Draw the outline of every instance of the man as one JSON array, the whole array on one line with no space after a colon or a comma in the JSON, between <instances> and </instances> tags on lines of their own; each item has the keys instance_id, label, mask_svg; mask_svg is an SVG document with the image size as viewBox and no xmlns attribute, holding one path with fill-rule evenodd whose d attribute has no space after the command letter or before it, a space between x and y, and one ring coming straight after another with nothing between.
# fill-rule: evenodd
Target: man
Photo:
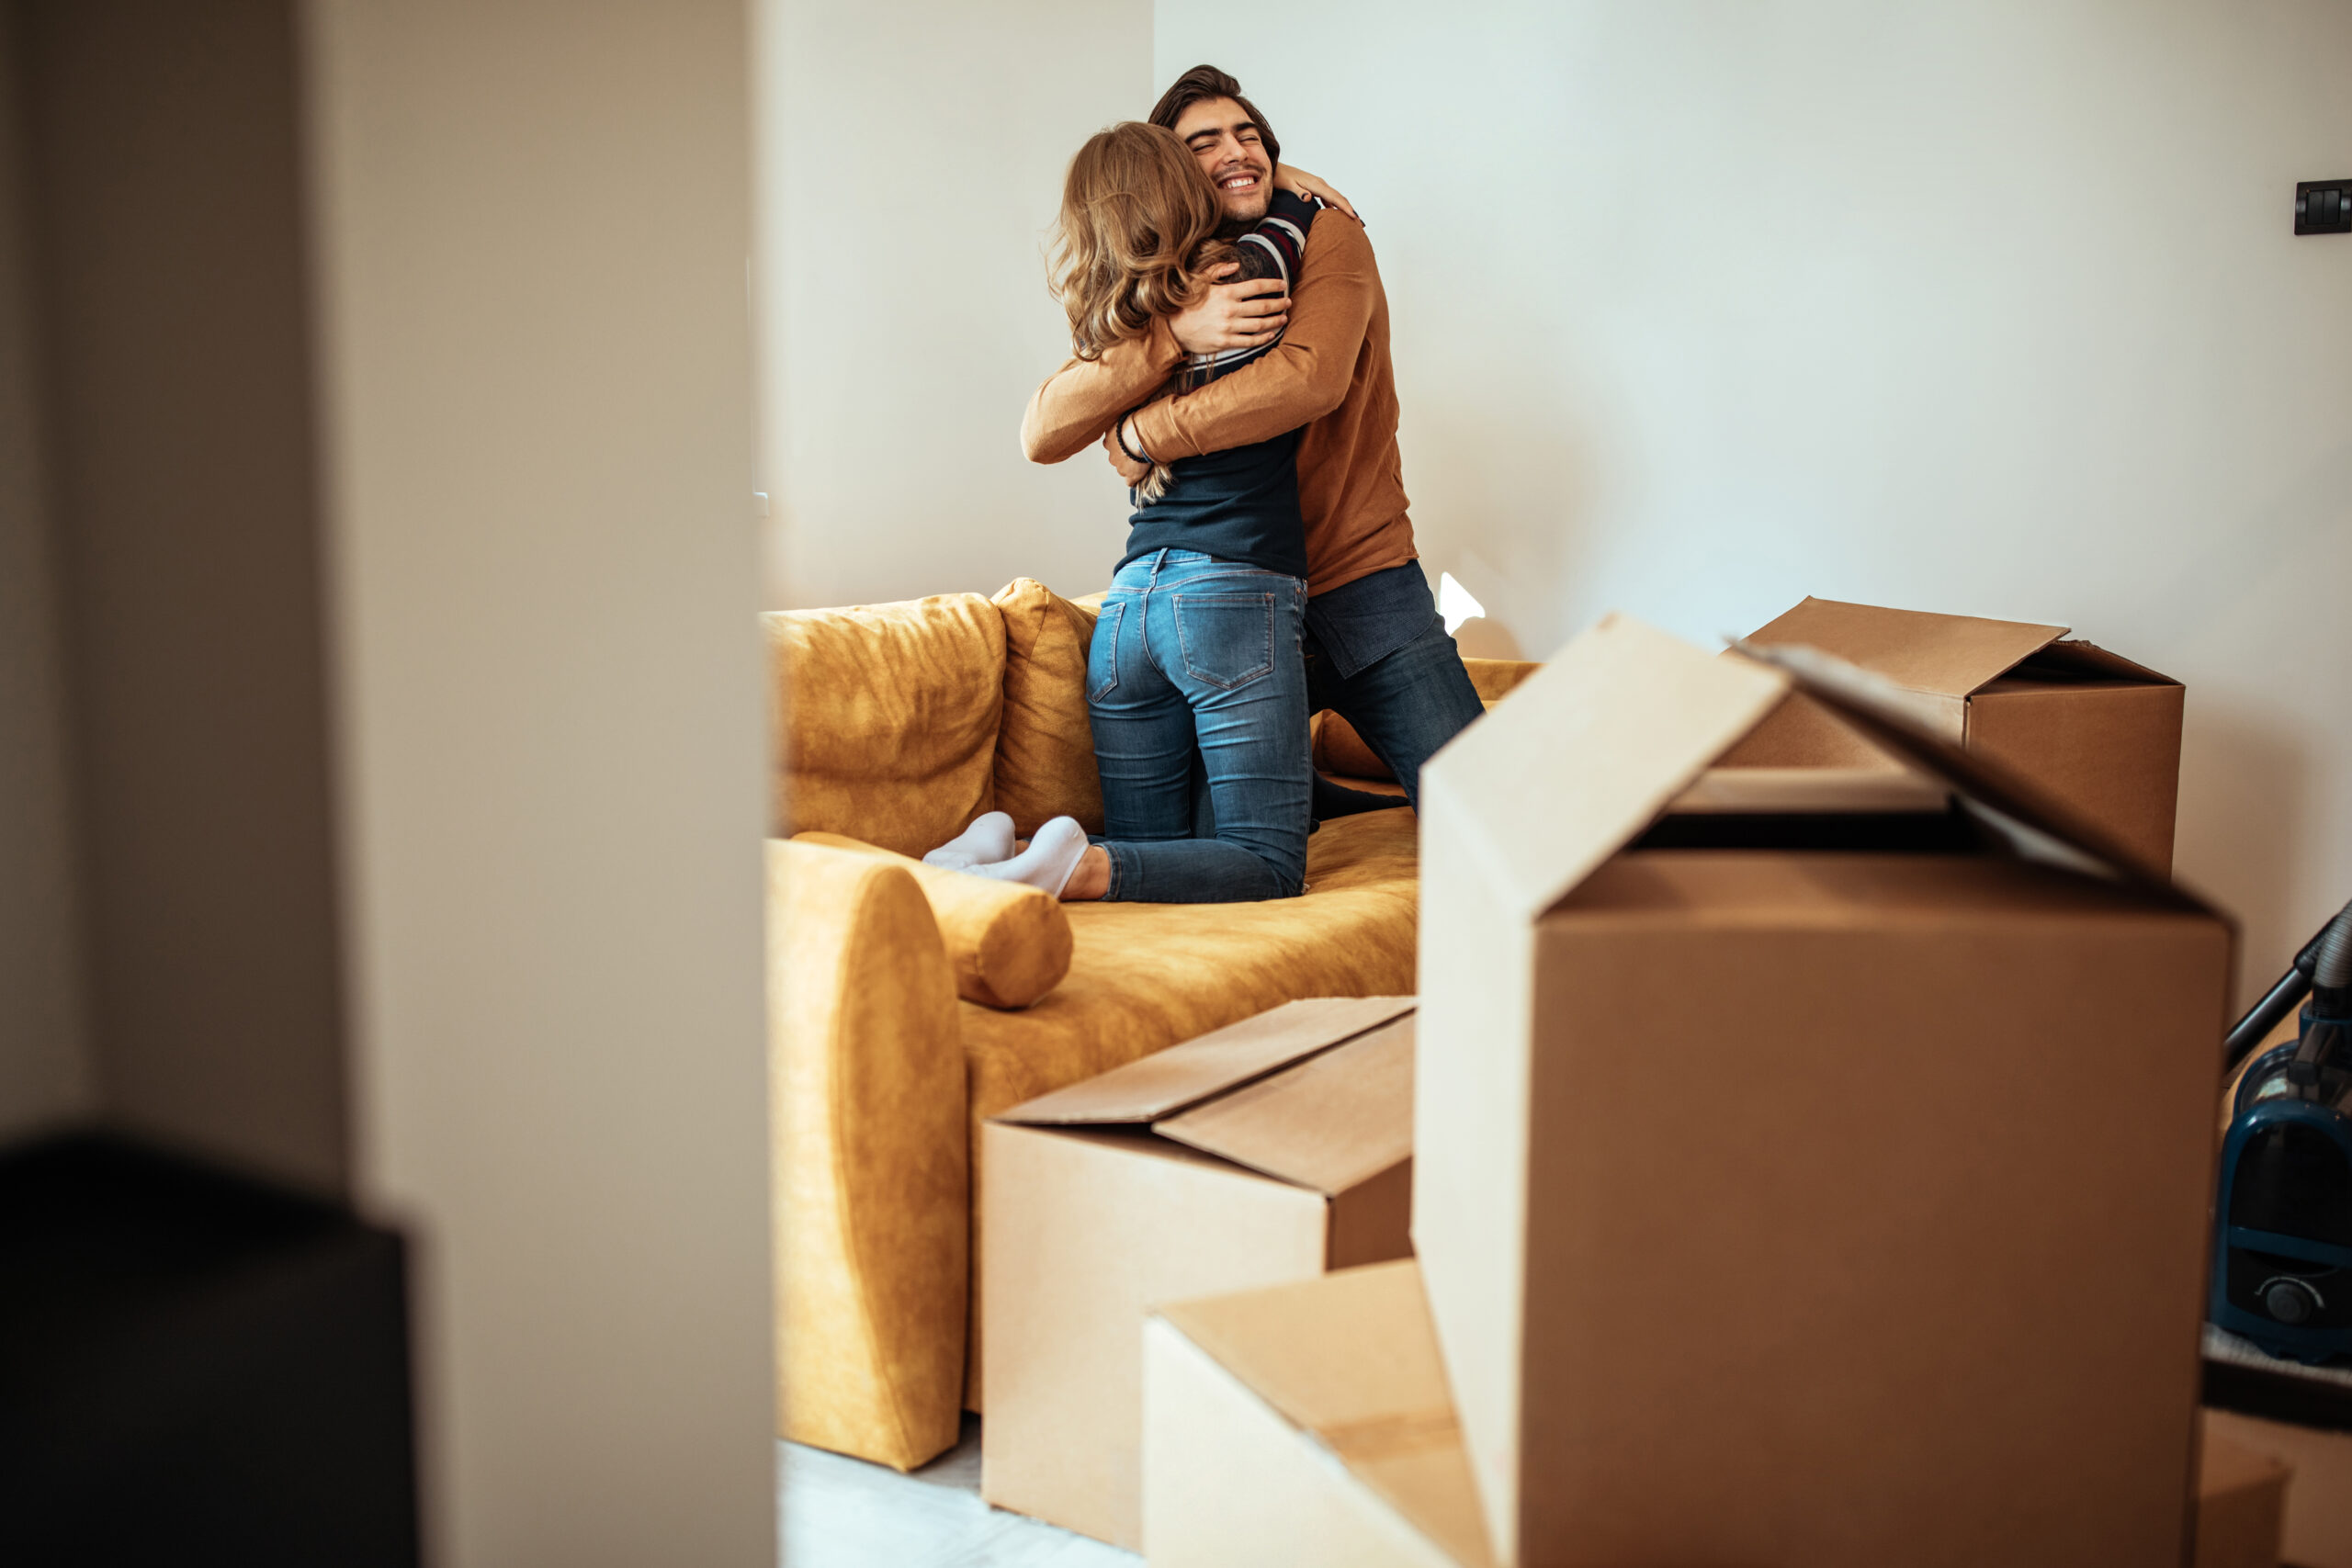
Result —
<instances>
[{"instance_id":1,"label":"man","mask_svg":"<svg viewBox=\"0 0 2352 1568\"><path fill-rule=\"evenodd\" d=\"M1396 438L1397 413L1385 300L1371 247L1359 223L1330 217L1314 225L1292 295L1275 279L1216 286L1187 310L1157 323L1149 335L1116 345L1067 386L1060 377L1039 390L1032 424L1052 426L1057 399L1067 399L1070 415L1112 383L1140 401L1162 386L1186 357L1250 348L1278 332L1282 341L1257 361L1189 393L1157 400L1115 423L1102 443L1114 465L1131 486L1148 471L1136 457L1161 462L1250 445L1305 425L1296 468L1310 575L1305 645L1312 705L1338 711L1388 765L1416 807L1420 764L1484 711L1418 562ZM1265 216L1279 160L1279 142L1232 76L1205 64L1183 73L1148 117L1182 140L1216 186L1228 231L1238 232ZM1388 798L1317 788L1318 817L1386 805Z\"/></svg>"}]
</instances>

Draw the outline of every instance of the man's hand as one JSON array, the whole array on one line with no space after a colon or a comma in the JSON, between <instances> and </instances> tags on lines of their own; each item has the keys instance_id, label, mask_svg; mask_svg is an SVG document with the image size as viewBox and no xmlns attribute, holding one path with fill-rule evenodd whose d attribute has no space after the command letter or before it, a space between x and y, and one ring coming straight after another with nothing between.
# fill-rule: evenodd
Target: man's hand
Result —
<instances>
[{"instance_id":1,"label":"man's hand","mask_svg":"<svg viewBox=\"0 0 2352 1568\"><path fill-rule=\"evenodd\" d=\"M1128 457L1119 441L1120 429L1132 415L1123 415L1105 436L1102 444L1111 463L1124 483L1130 489L1141 484L1149 471L1148 466L1136 462Z\"/></svg>"},{"instance_id":2,"label":"man's hand","mask_svg":"<svg viewBox=\"0 0 2352 1568\"><path fill-rule=\"evenodd\" d=\"M1190 354L1208 354L1257 346L1270 340L1286 325L1290 300L1280 279L1266 278L1212 284L1198 301L1169 319L1170 332L1181 347ZM1238 263L1227 263L1208 272L1211 279L1227 277L1238 269Z\"/></svg>"},{"instance_id":3,"label":"man's hand","mask_svg":"<svg viewBox=\"0 0 2352 1568\"><path fill-rule=\"evenodd\" d=\"M1286 164L1276 165L1273 179L1277 187L1303 197L1318 197L1361 225L1364 222L1359 213L1341 193L1318 177Z\"/></svg>"}]
</instances>

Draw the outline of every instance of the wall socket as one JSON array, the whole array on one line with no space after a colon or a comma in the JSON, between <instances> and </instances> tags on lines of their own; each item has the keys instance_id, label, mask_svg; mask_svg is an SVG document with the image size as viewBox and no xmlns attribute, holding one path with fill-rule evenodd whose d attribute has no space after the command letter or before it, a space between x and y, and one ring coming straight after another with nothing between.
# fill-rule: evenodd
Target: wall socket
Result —
<instances>
[{"instance_id":1,"label":"wall socket","mask_svg":"<svg viewBox=\"0 0 2352 1568\"><path fill-rule=\"evenodd\" d=\"M2294 234L2299 235L2352 232L2352 179L2299 182L2296 190Z\"/></svg>"}]
</instances>

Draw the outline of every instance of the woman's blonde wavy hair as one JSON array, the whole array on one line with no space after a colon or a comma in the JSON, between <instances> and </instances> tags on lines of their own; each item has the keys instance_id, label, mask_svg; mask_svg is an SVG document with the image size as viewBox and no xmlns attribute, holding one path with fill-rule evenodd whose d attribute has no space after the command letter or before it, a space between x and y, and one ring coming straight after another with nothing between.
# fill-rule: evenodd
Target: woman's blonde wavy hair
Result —
<instances>
[{"instance_id":1,"label":"woman's blonde wavy hair","mask_svg":"<svg viewBox=\"0 0 2352 1568\"><path fill-rule=\"evenodd\" d=\"M1202 271L1235 258L1235 247L1213 238L1224 214L1211 180L1170 130L1153 125L1127 120L1090 137L1070 164L1055 234L1050 287L1069 317L1076 356L1093 361L1114 344L1147 334L1154 316L1174 314L1195 301L1205 286Z\"/></svg>"}]
</instances>

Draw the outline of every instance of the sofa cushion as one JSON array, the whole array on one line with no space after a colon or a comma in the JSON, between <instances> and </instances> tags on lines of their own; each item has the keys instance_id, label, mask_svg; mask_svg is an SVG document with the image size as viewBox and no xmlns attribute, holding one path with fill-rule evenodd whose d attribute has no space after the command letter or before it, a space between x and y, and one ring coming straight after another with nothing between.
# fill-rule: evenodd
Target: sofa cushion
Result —
<instances>
[{"instance_id":1,"label":"sofa cushion","mask_svg":"<svg viewBox=\"0 0 2352 1568\"><path fill-rule=\"evenodd\" d=\"M1091 833L1103 832L1102 804L1083 680L1098 611L1060 597L1031 578L1017 578L992 599L1004 621L1006 649L1003 715L997 743L996 807L1012 816L1018 835L1027 837L1053 816L1071 815Z\"/></svg>"},{"instance_id":2,"label":"sofa cushion","mask_svg":"<svg viewBox=\"0 0 2352 1568\"><path fill-rule=\"evenodd\" d=\"M991 805L1005 668L1004 618L985 597L967 593L860 607L771 613L762 616L772 649L776 835L813 829L842 834L917 857L954 837Z\"/></svg>"},{"instance_id":3,"label":"sofa cushion","mask_svg":"<svg viewBox=\"0 0 2352 1568\"><path fill-rule=\"evenodd\" d=\"M1417 900L1416 817L1396 808L1333 819L1310 838L1305 897L1259 902L1189 905L1097 902L1064 905L1075 942L1070 969L1052 994L1017 1015L967 1006L960 1010L972 1115L977 1120L1295 998L1398 994L1413 990Z\"/></svg>"},{"instance_id":4,"label":"sofa cushion","mask_svg":"<svg viewBox=\"0 0 2352 1568\"><path fill-rule=\"evenodd\" d=\"M929 903L962 999L996 1009L1024 1009L1052 990L1069 970L1074 946L1071 931L1061 902L1040 889L937 868L845 836L820 832L796 834L793 842L816 844L876 858L902 867L913 875Z\"/></svg>"},{"instance_id":5,"label":"sofa cushion","mask_svg":"<svg viewBox=\"0 0 2352 1568\"><path fill-rule=\"evenodd\" d=\"M1067 905L1076 947L1069 974L1052 993L1025 1011L1006 1014L965 1003L959 1009L967 1072L975 1215L980 1211L979 1124L987 1116L1293 999L1306 997L1396 995L1414 990L1417 919L1417 817L1401 807L1327 821L1309 840L1306 896L1249 904L1175 905L1108 902ZM979 1409L979 1316L976 1289L965 1388L967 1406ZM971 1266L977 1281L982 1239L975 1230Z\"/></svg>"}]
</instances>

